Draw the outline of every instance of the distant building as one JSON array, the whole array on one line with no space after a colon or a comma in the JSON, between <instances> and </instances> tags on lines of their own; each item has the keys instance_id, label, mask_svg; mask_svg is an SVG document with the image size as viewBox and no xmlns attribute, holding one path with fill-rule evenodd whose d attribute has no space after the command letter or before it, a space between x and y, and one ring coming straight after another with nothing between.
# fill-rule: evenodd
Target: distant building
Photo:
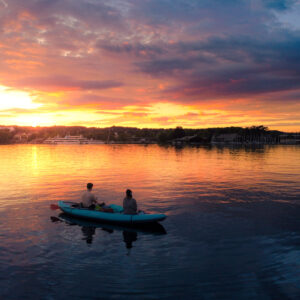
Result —
<instances>
[{"instance_id":1,"label":"distant building","mask_svg":"<svg viewBox=\"0 0 300 300\"><path fill-rule=\"evenodd\" d=\"M214 135L212 138L211 143L235 143L240 142L240 135L236 134L237 133L233 133L231 134L221 134L217 136Z\"/></svg>"},{"instance_id":2,"label":"distant building","mask_svg":"<svg viewBox=\"0 0 300 300\"><path fill-rule=\"evenodd\" d=\"M7 130L11 132L15 131L15 128L10 126L0 126L0 130Z\"/></svg>"},{"instance_id":3,"label":"distant building","mask_svg":"<svg viewBox=\"0 0 300 300\"><path fill-rule=\"evenodd\" d=\"M280 140L280 143L283 144L300 144L300 133L297 133L293 134L283 134L279 136Z\"/></svg>"},{"instance_id":4,"label":"distant building","mask_svg":"<svg viewBox=\"0 0 300 300\"><path fill-rule=\"evenodd\" d=\"M104 144L105 142L101 140L88 139L83 137L82 135L76 136L67 135L64 137L60 137L58 136L54 138L48 138L42 142L45 144Z\"/></svg>"},{"instance_id":5,"label":"distant building","mask_svg":"<svg viewBox=\"0 0 300 300\"><path fill-rule=\"evenodd\" d=\"M77 136L66 135L65 137L60 137L58 136L54 138L49 138L44 141L44 144L88 144L89 142L89 140L85 138L81 135Z\"/></svg>"},{"instance_id":6,"label":"distant building","mask_svg":"<svg viewBox=\"0 0 300 300\"><path fill-rule=\"evenodd\" d=\"M188 143L192 140L198 136L196 135L192 135L194 136L185 136L180 138L174 139L172 141L172 145L176 145L178 146L182 145L186 143Z\"/></svg>"},{"instance_id":7,"label":"distant building","mask_svg":"<svg viewBox=\"0 0 300 300\"><path fill-rule=\"evenodd\" d=\"M213 144L252 144L250 145L259 144L277 144L279 141L278 136L264 133L248 134L241 135L236 133L231 133L233 134L224 134L214 135L211 140L212 145Z\"/></svg>"},{"instance_id":8,"label":"distant building","mask_svg":"<svg viewBox=\"0 0 300 300\"><path fill-rule=\"evenodd\" d=\"M29 134L25 133L17 133L19 134L15 134L13 138L15 142L19 142L23 143L28 141Z\"/></svg>"},{"instance_id":9,"label":"distant building","mask_svg":"<svg viewBox=\"0 0 300 300\"><path fill-rule=\"evenodd\" d=\"M89 140L88 140L87 144L105 144L106 142L102 140L97 140L91 139Z\"/></svg>"}]
</instances>

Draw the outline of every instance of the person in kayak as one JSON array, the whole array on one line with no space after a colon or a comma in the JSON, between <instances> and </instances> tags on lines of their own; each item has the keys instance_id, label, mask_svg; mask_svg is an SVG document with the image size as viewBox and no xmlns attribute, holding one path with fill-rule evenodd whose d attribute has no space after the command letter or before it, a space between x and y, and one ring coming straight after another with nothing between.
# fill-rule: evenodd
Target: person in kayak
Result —
<instances>
[{"instance_id":1,"label":"person in kayak","mask_svg":"<svg viewBox=\"0 0 300 300\"><path fill-rule=\"evenodd\" d=\"M129 189L127 189L126 192L126 196L123 201L123 204L124 214L127 214L132 215L137 214L137 204L136 200L132 197L132 191Z\"/></svg>"},{"instance_id":2,"label":"person in kayak","mask_svg":"<svg viewBox=\"0 0 300 300\"><path fill-rule=\"evenodd\" d=\"M97 199L97 198L92 192L93 187L93 183L88 183L87 186L87 191L86 191L82 194L81 201L81 206L84 208L95 209L96 204L98 204Z\"/></svg>"},{"instance_id":3,"label":"person in kayak","mask_svg":"<svg viewBox=\"0 0 300 300\"><path fill-rule=\"evenodd\" d=\"M88 183L87 186L87 191L85 191L82 195L82 197L80 205L83 208L87 208L91 210L95 210L99 211L112 213L114 212L113 209L107 206L106 206L104 202L100 203L98 203L97 198L92 192L93 187L93 183Z\"/></svg>"}]
</instances>

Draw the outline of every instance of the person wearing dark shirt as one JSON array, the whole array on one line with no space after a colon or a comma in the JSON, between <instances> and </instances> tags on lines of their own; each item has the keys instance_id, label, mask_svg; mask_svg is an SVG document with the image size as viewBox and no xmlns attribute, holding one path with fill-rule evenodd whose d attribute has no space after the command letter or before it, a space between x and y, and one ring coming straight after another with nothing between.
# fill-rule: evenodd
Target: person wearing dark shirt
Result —
<instances>
[{"instance_id":1,"label":"person wearing dark shirt","mask_svg":"<svg viewBox=\"0 0 300 300\"><path fill-rule=\"evenodd\" d=\"M129 189L127 189L126 192L126 196L123 201L123 204L124 214L127 214L132 215L137 214L137 204L136 200L132 197L132 191Z\"/></svg>"}]
</instances>

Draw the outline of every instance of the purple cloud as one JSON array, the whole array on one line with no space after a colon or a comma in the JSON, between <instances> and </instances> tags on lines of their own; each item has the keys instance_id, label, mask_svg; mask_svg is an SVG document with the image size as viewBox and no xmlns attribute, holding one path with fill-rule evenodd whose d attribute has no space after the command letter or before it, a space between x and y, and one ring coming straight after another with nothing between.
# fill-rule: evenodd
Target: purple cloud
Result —
<instances>
[{"instance_id":1,"label":"purple cloud","mask_svg":"<svg viewBox=\"0 0 300 300\"><path fill-rule=\"evenodd\" d=\"M214 0L189 1L185 0L96 0L30 0L26 1L10 0L0 13L0 84L19 89L32 89L38 91L61 91L78 90L80 95L69 95L60 102L72 105L92 104L115 108L133 104L142 105L147 101L184 102L207 101L211 99L222 101L239 97L251 97L252 101L261 101L263 94L267 102L297 102L300 88L300 32L280 22L279 16L294 9L297 2L293 0L268 0L246 1L230 0L226 1ZM279 93L294 92L286 99L280 98ZM123 87L118 93L113 88ZM278 93L273 99L269 93ZM106 95L99 94L105 90Z\"/></svg>"},{"instance_id":2,"label":"purple cloud","mask_svg":"<svg viewBox=\"0 0 300 300\"><path fill-rule=\"evenodd\" d=\"M120 82L111 80L98 80L100 81L94 80L77 80L70 77L64 76L57 76L55 77L48 77L40 78L36 77L28 78L24 78L14 82L13 85L23 87L21 88L26 88L42 90L57 90L55 91L76 89L83 90L100 90L118 87L124 85Z\"/></svg>"}]
</instances>

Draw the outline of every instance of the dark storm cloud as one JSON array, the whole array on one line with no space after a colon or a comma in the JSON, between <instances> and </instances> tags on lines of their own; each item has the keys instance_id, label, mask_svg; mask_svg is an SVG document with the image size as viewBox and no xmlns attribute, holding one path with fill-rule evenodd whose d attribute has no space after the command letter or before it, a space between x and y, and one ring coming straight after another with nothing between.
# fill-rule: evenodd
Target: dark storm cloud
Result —
<instances>
[{"instance_id":1,"label":"dark storm cloud","mask_svg":"<svg viewBox=\"0 0 300 300\"><path fill-rule=\"evenodd\" d=\"M150 75L154 78L159 77L178 81L173 87L169 87L163 92L189 97L198 95L202 97L253 95L277 91L282 91L300 88L300 33L280 26L274 13L291 9L296 2L291 0L279 1L266 0L258 1L226 1L226 6L223 1L213 0L209 1L157 0L151 0L135 6L132 12L138 20L143 19L154 28L160 27L168 33L171 26L181 24L181 32L185 33L188 38L183 38L171 44L161 43L163 51L151 59L146 59L133 62L139 71ZM194 39L189 38L194 34Z\"/></svg>"},{"instance_id":2,"label":"dark storm cloud","mask_svg":"<svg viewBox=\"0 0 300 300\"><path fill-rule=\"evenodd\" d=\"M172 77L180 82L173 87L169 88L165 92L169 93L173 92L188 96L200 94L206 96L223 95L235 95L256 94L300 88L300 34L287 31L283 31L280 35L267 37L263 40L243 36L237 37L211 38L201 42L179 43L173 46L173 58L168 57L164 58L145 61L137 63L139 70L152 76L160 76L168 78Z\"/></svg>"},{"instance_id":3,"label":"dark storm cloud","mask_svg":"<svg viewBox=\"0 0 300 300\"><path fill-rule=\"evenodd\" d=\"M130 12L131 17L139 21L150 25L155 28L163 28L169 31L172 27L174 30L178 30L178 34L182 33L191 34L198 38L199 34L208 36L213 34L217 35L221 34L234 33L238 34L242 32L251 34L254 30L258 34L263 35L267 30L267 23L274 21L275 17L270 8L267 8L265 3L260 0L247 1L243 0L228 0L226 1L218 0L147 0L143 1L135 0L135 4ZM273 2L268 4L274 6Z\"/></svg>"},{"instance_id":4,"label":"dark storm cloud","mask_svg":"<svg viewBox=\"0 0 300 300\"><path fill-rule=\"evenodd\" d=\"M176 73L179 78L182 74L181 71L189 70L193 70L197 64L203 64L213 64L216 62L213 58L203 55L199 55L195 57L190 57L182 58L178 57L161 59L156 59L151 61L147 61L139 62L135 64L138 69L143 72L149 74L153 76L168 76Z\"/></svg>"}]
</instances>

